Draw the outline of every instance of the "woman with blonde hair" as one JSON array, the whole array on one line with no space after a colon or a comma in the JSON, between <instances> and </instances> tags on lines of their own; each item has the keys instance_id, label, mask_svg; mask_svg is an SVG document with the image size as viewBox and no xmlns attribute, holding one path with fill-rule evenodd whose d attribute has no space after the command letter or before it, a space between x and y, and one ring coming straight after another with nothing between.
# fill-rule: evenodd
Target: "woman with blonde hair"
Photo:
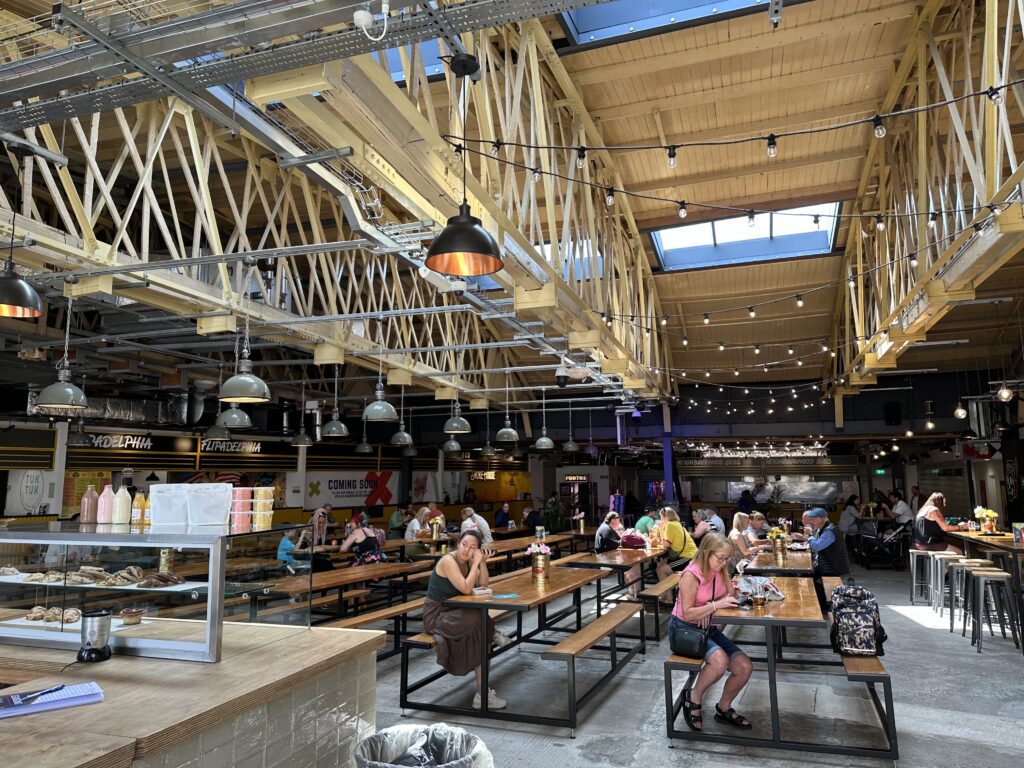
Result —
<instances>
[{"instance_id":1,"label":"woman with blonde hair","mask_svg":"<svg viewBox=\"0 0 1024 768\"><path fill-rule=\"evenodd\" d=\"M666 548L666 555L658 561L656 569L659 579L667 578L674 572L681 572L684 567L697 552L697 546L692 536L683 528L678 514L675 509L669 506L665 506L659 510L659 517L661 521L661 542Z\"/></svg>"},{"instance_id":2,"label":"woman with blonde hair","mask_svg":"<svg viewBox=\"0 0 1024 768\"><path fill-rule=\"evenodd\" d=\"M429 533L428 517L431 512L430 507L422 507L410 521L406 528L404 537L407 542L416 542L422 538L422 533ZM416 555L426 554L429 550L425 544L415 544L404 547L406 556L409 557Z\"/></svg>"},{"instance_id":3,"label":"woman with blonde hair","mask_svg":"<svg viewBox=\"0 0 1024 768\"><path fill-rule=\"evenodd\" d=\"M967 524L950 525L946 522L945 517L946 500L943 494L938 492L931 494L919 510L914 521L914 549L937 552L948 552L954 554L963 555L962 549L947 542L944 535L947 531L959 531L967 528Z\"/></svg>"},{"instance_id":4,"label":"woman with blonde hair","mask_svg":"<svg viewBox=\"0 0 1024 768\"><path fill-rule=\"evenodd\" d=\"M750 543L745 535L749 524L749 514L742 512L736 512L733 517L732 528L728 537L733 549L729 564L730 572L735 573L737 565L742 559L754 556L771 545L767 543Z\"/></svg>"},{"instance_id":5,"label":"woman with blonde hair","mask_svg":"<svg viewBox=\"0 0 1024 768\"><path fill-rule=\"evenodd\" d=\"M738 605L727 568L733 545L724 537L710 530L703 538L696 556L682 572L679 591L669 624L669 637L676 627L685 626L709 629L703 665L691 689L683 692L683 712L686 723L692 730L703 731L701 710L703 694L728 672L729 676L725 684L719 701L715 706L714 720L742 728L751 728L750 720L735 711L731 704L750 678L752 667L749 657L711 621L717 609L732 608Z\"/></svg>"}]
</instances>

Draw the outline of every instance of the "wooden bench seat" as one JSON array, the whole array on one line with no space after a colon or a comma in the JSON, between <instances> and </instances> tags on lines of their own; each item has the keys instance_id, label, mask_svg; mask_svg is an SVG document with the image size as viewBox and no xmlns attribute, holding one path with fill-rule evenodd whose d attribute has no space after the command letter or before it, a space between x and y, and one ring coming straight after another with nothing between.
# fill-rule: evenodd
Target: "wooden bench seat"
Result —
<instances>
[{"instance_id":1,"label":"wooden bench seat","mask_svg":"<svg viewBox=\"0 0 1024 768\"><path fill-rule=\"evenodd\" d=\"M425 598L418 598L413 600L346 618L325 623L319 626L335 628L359 628L367 624L388 620L405 615L414 610L422 608Z\"/></svg>"},{"instance_id":2,"label":"wooden bench seat","mask_svg":"<svg viewBox=\"0 0 1024 768\"><path fill-rule=\"evenodd\" d=\"M662 604L661 599L666 595L670 594L678 587L680 579L680 573L673 573L651 586L641 591L638 596L647 605L647 611L653 616L653 638L655 642L660 641L661 621L660 613Z\"/></svg>"},{"instance_id":3,"label":"wooden bench seat","mask_svg":"<svg viewBox=\"0 0 1024 768\"><path fill-rule=\"evenodd\" d=\"M437 642L431 634L424 632L409 637L403 642L410 646L420 648L432 648L436 646ZM490 619L495 622L509 615L512 612L499 609L491 609L488 613Z\"/></svg>"},{"instance_id":4,"label":"wooden bench seat","mask_svg":"<svg viewBox=\"0 0 1024 768\"><path fill-rule=\"evenodd\" d=\"M699 672L704 663L704 659L686 657L674 654L670 654L665 661L665 665L670 665L674 668L683 669L688 671Z\"/></svg>"},{"instance_id":5,"label":"wooden bench seat","mask_svg":"<svg viewBox=\"0 0 1024 768\"><path fill-rule=\"evenodd\" d=\"M849 680L857 682L879 682L889 679L889 676L880 660L876 657L855 657L843 656L842 660L845 671Z\"/></svg>"},{"instance_id":6,"label":"wooden bench seat","mask_svg":"<svg viewBox=\"0 0 1024 768\"><path fill-rule=\"evenodd\" d=\"M826 596L830 596L833 589L837 587L844 586L844 582L841 576L822 576L822 582L823 588Z\"/></svg>"},{"instance_id":7,"label":"wooden bench seat","mask_svg":"<svg viewBox=\"0 0 1024 768\"><path fill-rule=\"evenodd\" d=\"M581 655L617 629L640 610L641 606L636 603L620 603L597 619L591 622L542 654L541 658L563 660L569 657L577 657Z\"/></svg>"},{"instance_id":8,"label":"wooden bench seat","mask_svg":"<svg viewBox=\"0 0 1024 768\"><path fill-rule=\"evenodd\" d=\"M330 608L338 605L338 594L335 593L314 598L310 601L300 600L296 602L290 602L268 608L258 609L257 618L262 619L285 614L291 612L307 610L307 604L309 610L315 611L320 608ZM342 596L344 602L361 601L371 593L366 589L355 589L343 591ZM225 617L225 621L248 621L250 617L248 612L244 612Z\"/></svg>"}]
</instances>

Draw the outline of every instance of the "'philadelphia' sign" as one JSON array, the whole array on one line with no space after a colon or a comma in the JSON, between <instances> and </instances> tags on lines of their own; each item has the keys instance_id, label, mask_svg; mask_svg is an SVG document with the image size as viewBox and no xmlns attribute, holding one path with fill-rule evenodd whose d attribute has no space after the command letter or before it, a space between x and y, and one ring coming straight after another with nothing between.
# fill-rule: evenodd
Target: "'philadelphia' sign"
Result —
<instances>
[{"instance_id":1,"label":"'philadelphia' sign","mask_svg":"<svg viewBox=\"0 0 1024 768\"><path fill-rule=\"evenodd\" d=\"M152 438L147 435L109 434L94 434L89 435L92 448L103 449L118 449L151 450L153 446Z\"/></svg>"},{"instance_id":2,"label":"'philadelphia' sign","mask_svg":"<svg viewBox=\"0 0 1024 768\"><path fill-rule=\"evenodd\" d=\"M203 439L201 445L201 451L211 453L261 453L262 449L262 443L257 441L237 441L225 440Z\"/></svg>"}]
</instances>

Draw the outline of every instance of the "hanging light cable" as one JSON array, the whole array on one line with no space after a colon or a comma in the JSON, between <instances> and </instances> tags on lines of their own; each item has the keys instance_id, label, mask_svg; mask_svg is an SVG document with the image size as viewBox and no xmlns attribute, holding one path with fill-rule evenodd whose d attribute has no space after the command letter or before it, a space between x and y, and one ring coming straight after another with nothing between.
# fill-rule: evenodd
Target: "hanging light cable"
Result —
<instances>
[{"instance_id":1,"label":"hanging light cable","mask_svg":"<svg viewBox=\"0 0 1024 768\"><path fill-rule=\"evenodd\" d=\"M491 444L489 426L489 416L490 412L489 407L485 413L485 427L486 441L481 450L481 458L494 459L497 455L497 451Z\"/></svg>"},{"instance_id":2,"label":"hanging light cable","mask_svg":"<svg viewBox=\"0 0 1024 768\"><path fill-rule=\"evenodd\" d=\"M404 413L404 384L401 388L400 405L399 427L398 431L393 434L390 441L391 445L404 447L412 444L412 436L406 431L403 417Z\"/></svg>"},{"instance_id":3,"label":"hanging light cable","mask_svg":"<svg viewBox=\"0 0 1024 768\"><path fill-rule=\"evenodd\" d=\"M367 436L367 422L364 416L363 421L363 433L361 442L355 446L354 453L359 454L372 454L374 451L372 446L368 443ZM365 411L365 397L364 399L364 413Z\"/></svg>"},{"instance_id":4,"label":"hanging light cable","mask_svg":"<svg viewBox=\"0 0 1024 768\"><path fill-rule=\"evenodd\" d=\"M308 447L313 444L313 440L305 431L305 380L303 380L301 387L301 396L299 416L299 431L292 439L290 444L294 447Z\"/></svg>"},{"instance_id":5,"label":"hanging light cable","mask_svg":"<svg viewBox=\"0 0 1024 768\"><path fill-rule=\"evenodd\" d=\"M573 437L572 402L570 398L569 405L569 438L562 446L563 453L576 453L580 451L580 447Z\"/></svg>"},{"instance_id":6,"label":"hanging light cable","mask_svg":"<svg viewBox=\"0 0 1024 768\"><path fill-rule=\"evenodd\" d=\"M553 450L554 446L552 439L547 436L546 423L546 388L542 388L542 436L534 443L534 448L539 451L548 451Z\"/></svg>"},{"instance_id":7,"label":"hanging light cable","mask_svg":"<svg viewBox=\"0 0 1024 768\"><path fill-rule=\"evenodd\" d=\"M504 426L495 434L495 442L514 443L519 441L519 435L517 430L512 427L509 414L509 401L510 397L509 382L510 372L507 368L505 371L506 387L506 410Z\"/></svg>"},{"instance_id":8,"label":"hanging light cable","mask_svg":"<svg viewBox=\"0 0 1024 768\"><path fill-rule=\"evenodd\" d=\"M499 247L493 236L483 228L481 220L473 216L468 202L466 181L467 173L467 151L462 153L462 176L463 198L457 215L448 219L447 224L429 246L424 264L431 270L453 277L481 276L492 274L502 269L503 264ZM462 121L464 126L466 119L466 100L464 97ZM465 88L468 80L456 73Z\"/></svg>"},{"instance_id":9,"label":"hanging light cable","mask_svg":"<svg viewBox=\"0 0 1024 768\"><path fill-rule=\"evenodd\" d=\"M56 413L79 412L89 405L84 391L72 383L69 358L70 331L73 303L73 297L68 297L65 329L64 352L62 359L57 364L57 381L43 389L39 394L35 404L38 409L45 413Z\"/></svg>"}]
</instances>

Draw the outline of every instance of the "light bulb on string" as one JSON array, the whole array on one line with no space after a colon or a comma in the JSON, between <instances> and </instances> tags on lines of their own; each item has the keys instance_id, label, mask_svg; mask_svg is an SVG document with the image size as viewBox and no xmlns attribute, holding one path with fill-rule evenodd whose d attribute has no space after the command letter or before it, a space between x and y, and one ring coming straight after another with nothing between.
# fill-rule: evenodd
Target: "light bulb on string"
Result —
<instances>
[{"instance_id":1,"label":"light bulb on string","mask_svg":"<svg viewBox=\"0 0 1024 768\"><path fill-rule=\"evenodd\" d=\"M671 146L668 148L667 159L667 164L670 169L675 169L678 164L677 154L677 150L675 146Z\"/></svg>"},{"instance_id":2,"label":"light bulb on string","mask_svg":"<svg viewBox=\"0 0 1024 768\"><path fill-rule=\"evenodd\" d=\"M855 289L856 285L855 277L851 274L848 279L848 284L851 289Z\"/></svg>"},{"instance_id":3,"label":"light bulb on string","mask_svg":"<svg viewBox=\"0 0 1024 768\"><path fill-rule=\"evenodd\" d=\"M797 365L799 366L803 366L804 364L803 360L801 359L797 359Z\"/></svg>"},{"instance_id":4,"label":"light bulb on string","mask_svg":"<svg viewBox=\"0 0 1024 768\"><path fill-rule=\"evenodd\" d=\"M933 230L937 228L938 214L934 211L929 213L929 216L927 224L928 228Z\"/></svg>"},{"instance_id":5,"label":"light bulb on string","mask_svg":"<svg viewBox=\"0 0 1024 768\"><path fill-rule=\"evenodd\" d=\"M953 413L955 419L961 420L965 419L968 415L966 410L963 405L962 402L958 402L956 407Z\"/></svg>"},{"instance_id":6,"label":"light bulb on string","mask_svg":"<svg viewBox=\"0 0 1024 768\"><path fill-rule=\"evenodd\" d=\"M792 355L794 354L794 348L790 346L791 347L787 347L787 354Z\"/></svg>"},{"instance_id":7,"label":"light bulb on string","mask_svg":"<svg viewBox=\"0 0 1024 768\"><path fill-rule=\"evenodd\" d=\"M874 136L878 139L883 139L887 136L887 131L881 116L876 114L873 118Z\"/></svg>"},{"instance_id":8,"label":"light bulb on string","mask_svg":"<svg viewBox=\"0 0 1024 768\"><path fill-rule=\"evenodd\" d=\"M775 158L777 155L777 143L775 134L770 134L767 138L767 154L769 158Z\"/></svg>"},{"instance_id":9,"label":"light bulb on string","mask_svg":"<svg viewBox=\"0 0 1024 768\"><path fill-rule=\"evenodd\" d=\"M703 318L703 324L707 326L710 322L710 314L708 313L704 313Z\"/></svg>"},{"instance_id":10,"label":"light bulb on string","mask_svg":"<svg viewBox=\"0 0 1024 768\"><path fill-rule=\"evenodd\" d=\"M1008 403L1014 399L1014 392L1009 388L1007 386L1005 382L1004 382L997 392L996 397L1001 403Z\"/></svg>"},{"instance_id":11,"label":"light bulb on string","mask_svg":"<svg viewBox=\"0 0 1024 768\"><path fill-rule=\"evenodd\" d=\"M536 184L541 181L541 172L539 168L533 168L533 180Z\"/></svg>"},{"instance_id":12,"label":"light bulb on string","mask_svg":"<svg viewBox=\"0 0 1024 768\"><path fill-rule=\"evenodd\" d=\"M705 373L705 378L710 378L711 374L710 370L706 370Z\"/></svg>"},{"instance_id":13,"label":"light bulb on string","mask_svg":"<svg viewBox=\"0 0 1024 768\"><path fill-rule=\"evenodd\" d=\"M725 348L724 342L721 342L720 340L718 347L719 351L724 351L726 347Z\"/></svg>"},{"instance_id":14,"label":"light bulb on string","mask_svg":"<svg viewBox=\"0 0 1024 768\"><path fill-rule=\"evenodd\" d=\"M615 202L615 196L614 189L609 187L610 188L606 188L606 196L605 198L606 206L610 207L614 206Z\"/></svg>"},{"instance_id":15,"label":"light bulb on string","mask_svg":"<svg viewBox=\"0 0 1024 768\"><path fill-rule=\"evenodd\" d=\"M581 146L577 148L576 167L577 169L581 170L585 168L587 160L587 151L585 147Z\"/></svg>"},{"instance_id":16,"label":"light bulb on string","mask_svg":"<svg viewBox=\"0 0 1024 768\"><path fill-rule=\"evenodd\" d=\"M916 256L912 254L909 260L909 264L912 268L916 268L918 265L918 260Z\"/></svg>"},{"instance_id":17,"label":"light bulb on string","mask_svg":"<svg viewBox=\"0 0 1024 768\"><path fill-rule=\"evenodd\" d=\"M760 355L761 351L760 346L755 344L754 349L754 354L756 355Z\"/></svg>"},{"instance_id":18,"label":"light bulb on string","mask_svg":"<svg viewBox=\"0 0 1024 768\"><path fill-rule=\"evenodd\" d=\"M681 219L685 219L688 214L687 209L687 205L686 201L679 201L678 206L678 217Z\"/></svg>"},{"instance_id":19,"label":"light bulb on string","mask_svg":"<svg viewBox=\"0 0 1024 768\"><path fill-rule=\"evenodd\" d=\"M688 337L685 337L684 335L682 342L684 347L689 345Z\"/></svg>"},{"instance_id":20,"label":"light bulb on string","mask_svg":"<svg viewBox=\"0 0 1024 768\"><path fill-rule=\"evenodd\" d=\"M878 213L875 218L875 226L876 230L880 232L885 231L886 227L886 224L882 215Z\"/></svg>"},{"instance_id":21,"label":"light bulb on string","mask_svg":"<svg viewBox=\"0 0 1024 768\"><path fill-rule=\"evenodd\" d=\"M496 139L492 142L490 152L491 156L496 158L499 154L502 145L501 141Z\"/></svg>"},{"instance_id":22,"label":"light bulb on string","mask_svg":"<svg viewBox=\"0 0 1024 768\"><path fill-rule=\"evenodd\" d=\"M1001 89L991 85L986 91L986 95L993 104L999 105L1003 103L1004 98Z\"/></svg>"},{"instance_id":23,"label":"light bulb on string","mask_svg":"<svg viewBox=\"0 0 1024 768\"><path fill-rule=\"evenodd\" d=\"M992 216L997 217L1002 213L1002 207L996 204L991 204L987 206Z\"/></svg>"},{"instance_id":24,"label":"light bulb on string","mask_svg":"<svg viewBox=\"0 0 1024 768\"><path fill-rule=\"evenodd\" d=\"M748 227L754 227L756 223L755 218L755 213L752 209L747 212L747 223Z\"/></svg>"},{"instance_id":25,"label":"light bulb on string","mask_svg":"<svg viewBox=\"0 0 1024 768\"><path fill-rule=\"evenodd\" d=\"M797 294L795 298L796 304L798 308L802 308L804 305L804 300L802 296L802 294Z\"/></svg>"},{"instance_id":26,"label":"light bulb on string","mask_svg":"<svg viewBox=\"0 0 1024 768\"><path fill-rule=\"evenodd\" d=\"M813 222L817 230L820 228L820 215L818 214L814 214L813 218Z\"/></svg>"},{"instance_id":27,"label":"light bulb on string","mask_svg":"<svg viewBox=\"0 0 1024 768\"><path fill-rule=\"evenodd\" d=\"M756 311L754 307L749 305L748 310L748 314L750 318L755 318L756 316Z\"/></svg>"},{"instance_id":28,"label":"light bulb on string","mask_svg":"<svg viewBox=\"0 0 1024 768\"><path fill-rule=\"evenodd\" d=\"M663 327L667 326L668 322L669 319L667 315L664 315L661 319L660 323L661 323L662 328Z\"/></svg>"}]
</instances>

